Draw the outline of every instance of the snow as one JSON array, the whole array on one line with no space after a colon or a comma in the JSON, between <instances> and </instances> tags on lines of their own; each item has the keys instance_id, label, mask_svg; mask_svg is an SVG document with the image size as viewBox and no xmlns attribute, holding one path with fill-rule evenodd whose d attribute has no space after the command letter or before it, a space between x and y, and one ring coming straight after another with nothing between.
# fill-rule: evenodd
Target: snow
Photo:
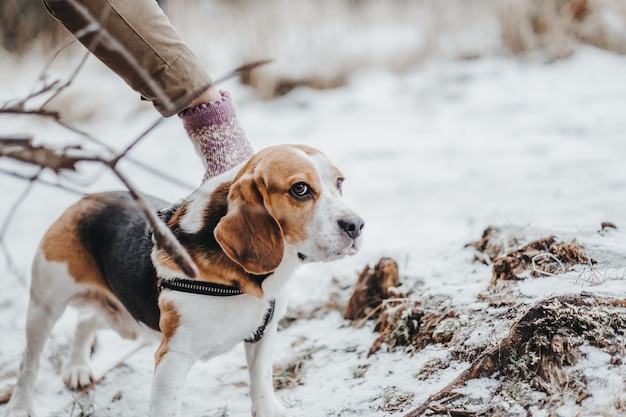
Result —
<instances>
[{"instance_id":1,"label":"snow","mask_svg":"<svg viewBox=\"0 0 626 417\"><path fill-rule=\"evenodd\" d=\"M370 323L361 328L351 327L337 311L322 308L334 293L345 303L361 269L386 255L398 260L403 288L413 288L416 299L445 302L467 323L475 312L493 309L477 297L487 291L492 274L489 267L473 262L473 252L464 245L478 239L488 225L508 226L528 239L553 234L564 240L577 239L598 262L593 271L583 267L555 277L529 278L514 285L526 305L549 296L584 291L623 297L626 293L625 199L626 57L584 47L570 58L549 64L490 57L467 61L432 61L403 76L379 70L356 73L346 86L325 92L301 88L272 101L260 100L251 90L232 81L223 86L232 92L241 122L256 149L280 143L305 143L324 150L345 173L344 196L366 221L364 248L357 256L327 264L303 266L292 280L290 312L303 316L281 332L274 359L279 365L308 350L314 353L303 364L302 385L278 391L279 399L301 416L380 416L403 415L453 380L468 364L451 360L445 347L433 345L413 355L382 350L367 358L367 353L376 336ZM28 183L8 176L0 176L0 222L12 214L4 242L16 265L0 257L4 285L0 295L0 377L15 368L24 343L24 321L28 296L29 266L38 241L47 228L78 196L37 183L13 215L13 206ZM91 58L59 105L75 125L116 149L122 149L157 119L155 111ZM155 345L139 346L104 330L94 355L96 373L102 374L128 351L133 352L121 366L112 370L88 396L78 401L85 406L93 405L97 416L146 415ZM174 202L187 195L202 176L202 166L186 138L179 119L167 119L130 153L131 157L180 179L189 186L168 183L126 161L121 169L145 192ZM249 416L245 361L241 345L221 357L194 366L187 380L184 415ZM558 411L559 415L616 414L615 401L624 402L625 365L609 365L607 355L586 345L584 359L577 365L592 382L593 395L581 405L569 402ZM70 415L73 393L63 387L58 368L71 337L75 313L69 310L56 326L44 353L35 396L38 415ZM32 88L41 69L42 59L31 58L18 62L0 58L0 102L26 95ZM81 137L42 119L1 115L0 134L31 133L37 142L58 145L78 142ZM89 192L122 187L111 175L93 166L81 166L80 174L65 175L64 183ZM485 324L471 331L467 344L494 345L508 328ZM493 386L493 380L475 380L462 391L483 399ZM422 381L415 377L426 365L437 359L450 362ZM0 168L33 173L32 169L0 159ZM619 229L598 233L603 220L615 223ZM71 61L53 73L69 77ZM511 403L511 415L525 415L526 411ZM532 408L532 415L546 415L544 409Z\"/></svg>"}]
</instances>

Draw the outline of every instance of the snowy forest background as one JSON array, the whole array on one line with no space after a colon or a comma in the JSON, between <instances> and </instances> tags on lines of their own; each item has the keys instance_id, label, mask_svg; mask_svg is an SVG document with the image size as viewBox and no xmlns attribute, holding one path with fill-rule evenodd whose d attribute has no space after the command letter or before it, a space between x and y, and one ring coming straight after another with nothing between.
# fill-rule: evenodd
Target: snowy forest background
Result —
<instances>
[{"instance_id":1,"label":"snowy forest background","mask_svg":"<svg viewBox=\"0 0 626 417\"><path fill-rule=\"evenodd\" d=\"M292 281L292 299L275 354L275 382L280 399L299 416L617 416L626 413L625 329L626 325L626 168L626 2L619 0L391 0L209 1L171 0L162 4L175 25L215 78L244 63L271 58L272 63L222 85L232 92L240 121L256 149L281 143L305 143L325 151L346 174L345 197L367 222L364 249L356 256L335 263L302 267ZM120 168L141 191L175 202L191 192L202 177L203 168L176 117L158 123L158 114L106 68L85 53L45 11L39 1L5 0L0 5L0 139L32 138L33 143L63 152L81 152L106 156L120 152L149 129L147 136L120 162ZM83 193L124 188L115 175L99 163L81 162L76 172L55 172L1 156L0 161L0 389L0 403L9 397L23 346L31 258L45 229ZM93 356L98 383L81 394L67 390L59 375L77 317L68 310L53 332L43 356L35 400L39 416L135 416L146 415L155 346L121 339L107 331L100 332ZM194 367L188 379L183 415L249 416L245 362L240 345L227 355ZM355 321L344 317L358 278L382 258L393 258L398 268L398 289L382 295L377 306Z\"/></svg>"}]
</instances>

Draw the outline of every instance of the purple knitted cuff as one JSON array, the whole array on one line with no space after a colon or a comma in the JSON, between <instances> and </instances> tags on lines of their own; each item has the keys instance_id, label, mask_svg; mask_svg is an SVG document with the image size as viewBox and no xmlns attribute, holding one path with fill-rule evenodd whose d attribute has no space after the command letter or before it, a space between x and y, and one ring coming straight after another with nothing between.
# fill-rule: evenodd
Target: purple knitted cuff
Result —
<instances>
[{"instance_id":1,"label":"purple knitted cuff","mask_svg":"<svg viewBox=\"0 0 626 417\"><path fill-rule=\"evenodd\" d=\"M250 158L253 154L253 150L246 137L245 133L241 127L235 113L230 94L225 91L221 91L222 99L218 101L183 110L179 115L183 121L184 126L198 153L205 160L207 170L204 179L226 172Z\"/></svg>"}]
</instances>

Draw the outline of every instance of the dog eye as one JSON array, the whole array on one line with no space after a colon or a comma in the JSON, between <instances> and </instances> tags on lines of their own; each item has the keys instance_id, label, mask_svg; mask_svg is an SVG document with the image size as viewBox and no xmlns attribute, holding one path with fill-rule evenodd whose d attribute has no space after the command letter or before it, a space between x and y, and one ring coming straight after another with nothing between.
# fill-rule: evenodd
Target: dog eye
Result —
<instances>
[{"instance_id":1,"label":"dog eye","mask_svg":"<svg viewBox=\"0 0 626 417\"><path fill-rule=\"evenodd\" d=\"M342 177L338 178L336 182L336 186L341 195L342 192L342 188L344 180L344 178L340 178Z\"/></svg>"},{"instance_id":2,"label":"dog eye","mask_svg":"<svg viewBox=\"0 0 626 417\"><path fill-rule=\"evenodd\" d=\"M299 199L303 199L309 197L311 197L310 196L312 192L311 188L306 183L302 182L298 182L291 186L290 193L295 197Z\"/></svg>"}]
</instances>

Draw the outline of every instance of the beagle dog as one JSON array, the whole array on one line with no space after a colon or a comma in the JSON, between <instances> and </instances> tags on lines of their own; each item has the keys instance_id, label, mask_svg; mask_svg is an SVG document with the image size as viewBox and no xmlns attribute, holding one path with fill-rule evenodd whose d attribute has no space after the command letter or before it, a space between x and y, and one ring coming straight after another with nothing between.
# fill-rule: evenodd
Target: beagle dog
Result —
<instances>
[{"instance_id":1,"label":"beagle dog","mask_svg":"<svg viewBox=\"0 0 626 417\"><path fill-rule=\"evenodd\" d=\"M63 378L69 389L81 389L93 381L88 357L94 331L103 326L110 327L126 338L150 335L159 337L150 401L150 416L180 416L186 376L194 361L216 357L243 340L249 372L252 415L256 417L292 416L275 397L272 376L272 351L279 317L286 311L285 284L298 265L308 262L328 261L357 253L364 222L341 199L343 176L321 151L303 145L281 145L262 150L241 166L209 180L180 204L162 210L158 213L194 261L200 275L188 280L169 254L154 243L148 222L127 192L109 192L87 196L68 209L50 228L43 238L33 264L31 289L26 328L27 343L15 389L9 404L7 417L33 416L33 395L40 354L53 325L68 304L77 307L81 312ZM149 199L155 211L168 205L156 199Z\"/></svg>"}]
</instances>

